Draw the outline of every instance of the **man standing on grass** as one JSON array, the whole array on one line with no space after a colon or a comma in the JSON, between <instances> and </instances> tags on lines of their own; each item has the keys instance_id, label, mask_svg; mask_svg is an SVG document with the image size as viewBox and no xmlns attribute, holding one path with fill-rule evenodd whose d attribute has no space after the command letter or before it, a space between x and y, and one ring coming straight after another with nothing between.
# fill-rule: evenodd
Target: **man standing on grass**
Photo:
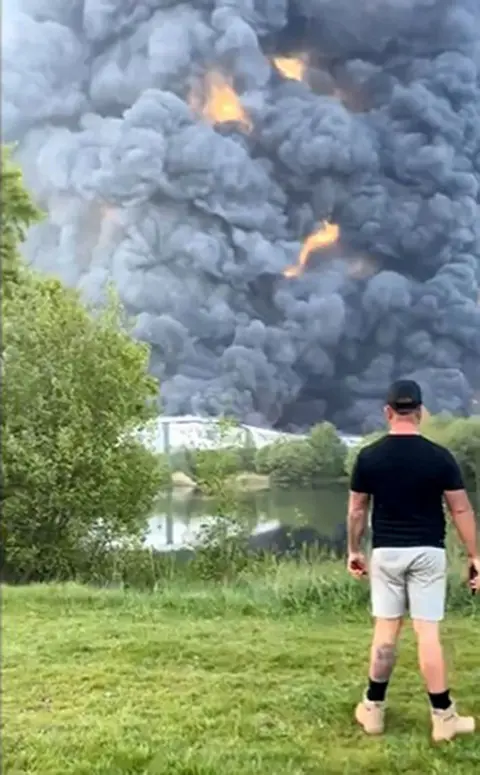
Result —
<instances>
[{"instance_id":1,"label":"man standing on grass","mask_svg":"<svg viewBox=\"0 0 480 775\"><path fill-rule=\"evenodd\" d=\"M472 733L475 728L474 718L459 716L449 693L445 664L438 626L444 616L446 585L445 520L443 504L445 500L457 531L467 551L471 590L479 589L480 564L477 552L477 531L474 513L465 490L460 470L450 451L421 436L419 430L422 412L422 397L419 385L415 381L401 380L391 385L385 410L390 433L360 451L352 474L348 516L349 551L348 570L356 579L367 575L367 562L360 549L367 522L370 500L373 499L372 522L372 555L370 565L371 597L375 626L372 646L368 689L363 700L357 707L355 717L367 734L381 734L384 729L385 699L389 680L394 666L396 646L408 602L409 610L417 640L419 664L430 699L434 741L449 740L459 733Z\"/></svg>"}]
</instances>

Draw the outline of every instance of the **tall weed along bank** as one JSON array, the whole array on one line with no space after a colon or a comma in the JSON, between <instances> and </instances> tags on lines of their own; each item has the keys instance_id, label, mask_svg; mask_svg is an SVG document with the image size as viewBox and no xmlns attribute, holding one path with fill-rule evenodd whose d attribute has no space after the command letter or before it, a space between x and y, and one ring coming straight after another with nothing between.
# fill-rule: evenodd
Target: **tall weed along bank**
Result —
<instances>
[{"instance_id":1,"label":"tall weed along bank","mask_svg":"<svg viewBox=\"0 0 480 775\"><path fill-rule=\"evenodd\" d=\"M110 560L111 564L97 580L98 587L107 587L119 602L124 595L133 600L143 593L151 595L155 605L199 616L219 616L234 611L243 615L280 616L301 612L317 615L351 616L355 618L369 616L369 592L367 583L353 581L347 574L344 562L322 555L306 560L277 560L268 556L262 558L252 557L244 550L240 536L230 537L224 542L224 536L231 522L221 528L212 541L204 544L199 552L186 559L146 550L142 548L113 554ZM466 563L454 533L449 531L448 548L450 568L448 580L448 609L466 616L477 616L479 611L478 597L471 597L466 586ZM92 588L87 594L97 595Z\"/></svg>"}]
</instances>

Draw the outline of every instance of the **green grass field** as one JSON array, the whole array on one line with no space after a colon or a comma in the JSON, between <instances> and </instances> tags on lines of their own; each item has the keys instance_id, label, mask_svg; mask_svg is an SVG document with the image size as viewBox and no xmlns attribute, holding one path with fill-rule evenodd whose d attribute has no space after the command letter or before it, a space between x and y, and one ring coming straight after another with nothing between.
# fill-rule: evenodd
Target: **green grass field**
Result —
<instances>
[{"instance_id":1,"label":"green grass field","mask_svg":"<svg viewBox=\"0 0 480 775\"><path fill-rule=\"evenodd\" d=\"M303 595L287 581L273 581L268 586L238 585L234 590L215 586L183 588L175 585L153 593L94 590L76 585L3 589L3 772L7 775L290 775L429 773L469 775L480 771L480 734L435 748L430 741L428 705L416 667L415 651L409 627L404 633L400 658L391 687L388 731L382 739L368 739L352 723L353 708L364 688L371 623L364 604L366 592L344 582L346 593L336 606L328 602L328 587L302 585ZM479 625L473 607L471 613L452 612L444 628L446 651L452 663L451 684L463 710L478 712L480 677Z\"/></svg>"}]
</instances>

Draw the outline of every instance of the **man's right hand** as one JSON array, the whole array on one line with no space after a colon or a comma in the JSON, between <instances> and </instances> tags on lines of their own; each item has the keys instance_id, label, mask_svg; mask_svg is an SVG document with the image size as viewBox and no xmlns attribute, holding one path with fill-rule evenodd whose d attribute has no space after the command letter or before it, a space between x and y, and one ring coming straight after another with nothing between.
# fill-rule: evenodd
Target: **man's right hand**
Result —
<instances>
[{"instance_id":1,"label":"man's right hand","mask_svg":"<svg viewBox=\"0 0 480 775\"><path fill-rule=\"evenodd\" d=\"M468 560L469 584L471 590L475 593L480 591L480 560L477 556L477 558L472 558Z\"/></svg>"},{"instance_id":2,"label":"man's right hand","mask_svg":"<svg viewBox=\"0 0 480 775\"><path fill-rule=\"evenodd\" d=\"M356 553L350 552L348 556L347 567L349 572L354 578L359 579L367 576L367 562L365 557L363 553L355 552Z\"/></svg>"}]
</instances>

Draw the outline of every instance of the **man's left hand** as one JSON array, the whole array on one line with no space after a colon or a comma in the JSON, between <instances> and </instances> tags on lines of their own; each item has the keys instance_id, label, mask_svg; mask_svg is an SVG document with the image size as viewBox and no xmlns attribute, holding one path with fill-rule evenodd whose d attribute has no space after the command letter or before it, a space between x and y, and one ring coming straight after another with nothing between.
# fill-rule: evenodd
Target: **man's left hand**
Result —
<instances>
[{"instance_id":1,"label":"man's left hand","mask_svg":"<svg viewBox=\"0 0 480 775\"><path fill-rule=\"evenodd\" d=\"M365 557L363 553L357 553L349 553L348 558L347 565L348 571L354 578L359 579L364 577L368 575L367 566L367 562Z\"/></svg>"},{"instance_id":2,"label":"man's left hand","mask_svg":"<svg viewBox=\"0 0 480 775\"><path fill-rule=\"evenodd\" d=\"M471 558L469 561L469 585L471 589L474 594L480 591L480 560L477 556L477 558Z\"/></svg>"}]
</instances>

